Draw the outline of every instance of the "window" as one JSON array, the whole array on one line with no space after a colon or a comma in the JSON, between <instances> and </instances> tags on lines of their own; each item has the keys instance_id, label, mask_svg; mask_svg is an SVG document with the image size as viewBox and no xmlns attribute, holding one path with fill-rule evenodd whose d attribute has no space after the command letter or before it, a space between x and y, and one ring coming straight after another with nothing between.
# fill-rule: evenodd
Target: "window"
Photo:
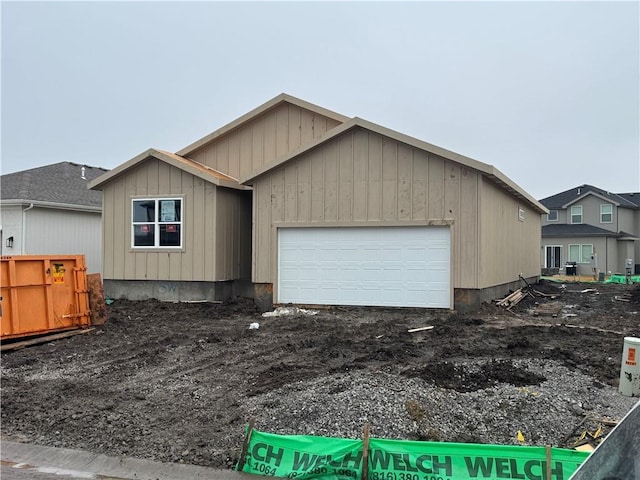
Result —
<instances>
[{"instance_id":1,"label":"window","mask_svg":"<svg viewBox=\"0 0 640 480\"><path fill-rule=\"evenodd\" d=\"M603 223L612 223L613 205L609 204L601 204L600 207L600 222Z\"/></svg>"},{"instance_id":2,"label":"window","mask_svg":"<svg viewBox=\"0 0 640 480\"><path fill-rule=\"evenodd\" d=\"M545 246L545 268L559 268L561 264L561 246Z\"/></svg>"},{"instance_id":3,"label":"window","mask_svg":"<svg viewBox=\"0 0 640 480\"><path fill-rule=\"evenodd\" d=\"M583 206L580 205L576 206L572 206L571 209L571 223L574 224L581 224L582 222L582 207Z\"/></svg>"},{"instance_id":4,"label":"window","mask_svg":"<svg viewBox=\"0 0 640 480\"><path fill-rule=\"evenodd\" d=\"M569 249L568 262L585 263L591 263L591 258L593 254L593 244L570 244Z\"/></svg>"},{"instance_id":5,"label":"window","mask_svg":"<svg viewBox=\"0 0 640 480\"><path fill-rule=\"evenodd\" d=\"M182 244L182 198L162 198L160 199L132 199L132 248L180 248Z\"/></svg>"},{"instance_id":6,"label":"window","mask_svg":"<svg viewBox=\"0 0 640 480\"><path fill-rule=\"evenodd\" d=\"M556 210L550 210L547 216L547 221L557 221L558 219L558 211Z\"/></svg>"}]
</instances>

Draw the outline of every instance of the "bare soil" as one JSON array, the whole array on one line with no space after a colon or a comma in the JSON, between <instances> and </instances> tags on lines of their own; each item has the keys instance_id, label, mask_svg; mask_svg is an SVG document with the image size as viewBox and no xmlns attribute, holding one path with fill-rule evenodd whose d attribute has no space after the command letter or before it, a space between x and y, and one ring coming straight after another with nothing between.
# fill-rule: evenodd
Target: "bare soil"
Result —
<instances>
[{"instance_id":1,"label":"bare soil","mask_svg":"<svg viewBox=\"0 0 640 480\"><path fill-rule=\"evenodd\" d=\"M2 438L45 445L85 449L93 452L231 468L237 460L249 415L246 400L304 380L357 371L384 372L411 380L419 378L444 389L471 393L503 382L517 386L538 385L545 377L514 365L516 359L554 360L572 370L590 376L596 388L617 387L624 336L640 336L640 287L614 284L558 283L543 282L533 286L535 290L557 297L534 295L509 310L488 303L472 314L420 309L347 308L321 309L317 315L263 317L251 301L239 300L219 304L116 301L108 307L108 322L93 332L2 354ZM492 360L471 375L468 370L469 360ZM433 324L434 329L412 333L406 330ZM251 323L259 323L258 329L249 329ZM576 417L567 419L567 425L575 423ZM441 438L452 442L461 438Z\"/></svg>"}]
</instances>

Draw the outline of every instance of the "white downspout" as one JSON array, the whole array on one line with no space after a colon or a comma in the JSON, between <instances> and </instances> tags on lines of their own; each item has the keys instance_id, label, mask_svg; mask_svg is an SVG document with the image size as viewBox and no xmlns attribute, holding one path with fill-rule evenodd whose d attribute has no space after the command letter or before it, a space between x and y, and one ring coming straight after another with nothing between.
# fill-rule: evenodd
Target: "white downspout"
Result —
<instances>
[{"instance_id":1,"label":"white downspout","mask_svg":"<svg viewBox=\"0 0 640 480\"><path fill-rule=\"evenodd\" d=\"M34 203L31 203L27 208L23 209L22 214L22 227L21 250L20 254L24 255L26 252L26 212L34 208Z\"/></svg>"}]
</instances>

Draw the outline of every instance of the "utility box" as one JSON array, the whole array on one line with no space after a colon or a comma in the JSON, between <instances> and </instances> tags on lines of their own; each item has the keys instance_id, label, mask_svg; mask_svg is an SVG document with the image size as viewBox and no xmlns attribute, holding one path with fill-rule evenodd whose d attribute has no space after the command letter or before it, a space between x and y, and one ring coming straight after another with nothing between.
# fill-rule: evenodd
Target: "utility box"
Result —
<instances>
[{"instance_id":1,"label":"utility box","mask_svg":"<svg viewBox=\"0 0 640 480\"><path fill-rule=\"evenodd\" d=\"M633 274L634 268L634 260L630 258L627 258L625 261L625 272L626 276L629 276Z\"/></svg>"},{"instance_id":2,"label":"utility box","mask_svg":"<svg viewBox=\"0 0 640 480\"><path fill-rule=\"evenodd\" d=\"M623 395L633 397L640 397L640 338L632 337L625 337L620 375L619 388L619 392Z\"/></svg>"},{"instance_id":3,"label":"utility box","mask_svg":"<svg viewBox=\"0 0 640 480\"><path fill-rule=\"evenodd\" d=\"M85 261L84 255L60 255L56 256L28 255L0 257L1 322L0 339L14 338L86 327L91 325Z\"/></svg>"}]
</instances>

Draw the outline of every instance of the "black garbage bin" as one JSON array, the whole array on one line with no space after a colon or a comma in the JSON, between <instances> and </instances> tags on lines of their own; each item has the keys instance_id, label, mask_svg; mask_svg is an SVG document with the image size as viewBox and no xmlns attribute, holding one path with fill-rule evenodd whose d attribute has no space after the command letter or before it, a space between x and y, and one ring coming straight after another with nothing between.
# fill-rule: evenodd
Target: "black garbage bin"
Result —
<instances>
[{"instance_id":1,"label":"black garbage bin","mask_svg":"<svg viewBox=\"0 0 640 480\"><path fill-rule=\"evenodd\" d=\"M565 265L565 274L568 275L576 276L577 272L577 269L576 262L567 262Z\"/></svg>"}]
</instances>

